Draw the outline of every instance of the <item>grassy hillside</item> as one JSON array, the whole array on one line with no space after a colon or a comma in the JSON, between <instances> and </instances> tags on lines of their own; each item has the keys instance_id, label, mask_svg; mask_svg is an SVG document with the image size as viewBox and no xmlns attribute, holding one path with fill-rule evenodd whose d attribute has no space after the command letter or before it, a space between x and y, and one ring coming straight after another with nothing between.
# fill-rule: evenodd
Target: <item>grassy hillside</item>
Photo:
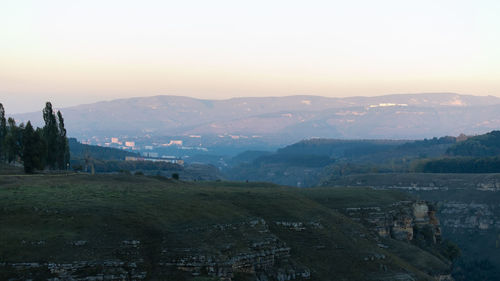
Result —
<instances>
[{"instance_id":1,"label":"grassy hillside","mask_svg":"<svg viewBox=\"0 0 500 281\"><path fill-rule=\"evenodd\" d=\"M221 273L228 263L239 264L239 271L234 271L234 280L254 280L259 272L274 276L295 276L299 281L310 274L310 280L393 280L397 277L427 280L448 270L449 262L438 254L422 250L411 243L377 236L373 230L345 216L338 210L349 207L380 206L388 208L398 201L410 199L407 195L394 191L377 191L369 189L338 189L326 188L298 189L262 183L206 182L202 183L184 182L151 177L126 175L59 175L0 175L0 222L2 229L0 240L0 263L0 280L15 277L20 279L50 277L63 270L77 276L97 276L111 267L115 275L124 274L132 279L164 279L167 275L170 280L209 280L209 268ZM245 259L256 256L262 268L257 273L245 269ZM50 263L46 266L11 264L21 262ZM201 264L211 264L211 266L195 266Z\"/></svg>"}]
</instances>

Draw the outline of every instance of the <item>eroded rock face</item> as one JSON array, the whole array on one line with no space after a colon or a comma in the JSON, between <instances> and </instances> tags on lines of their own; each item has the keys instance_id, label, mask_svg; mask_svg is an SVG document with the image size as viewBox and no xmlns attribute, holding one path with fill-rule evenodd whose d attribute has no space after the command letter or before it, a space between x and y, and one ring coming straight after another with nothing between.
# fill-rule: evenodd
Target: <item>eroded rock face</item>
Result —
<instances>
[{"instance_id":1,"label":"eroded rock face","mask_svg":"<svg viewBox=\"0 0 500 281\"><path fill-rule=\"evenodd\" d=\"M494 179L487 182L482 182L478 183L476 189L482 191L492 191L496 192L500 191L500 181L495 179Z\"/></svg>"},{"instance_id":2,"label":"eroded rock face","mask_svg":"<svg viewBox=\"0 0 500 281\"><path fill-rule=\"evenodd\" d=\"M108 280L112 281L125 280L145 280L147 276L147 272L142 269L136 262L125 262L117 260L106 260L102 261L81 261L69 263L38 263L34 262L30 263L0 263L0 267L5 271L12 272L13 277L8 279L12 281L19 280L28 280L32 279L35 272L39 278L41 273L47 280L55 281L62 280L83 280L87 281Z\"/></svg>"},{"instance_id":3,"label":"eroded rock face","mask_svg":"<svg viewBox=\"0 0 500 281\"><path fill-rule=\"evenodd\" d=\"M495 215L499 210L499 208L493 205L474 203L450 202L444 202L441 206L441 212L443 219L443 224L444 226L459 230L489 230L500 229L500 218Z\"/></svg>"},{"instance_id":4,"label":"eroded rock face","mask_svg":"<svg viewBox=\"0 0 500 281\"><path fill-rule=\"evenodd\" d=\"M220 245L216 245L216 250L212 249L203 250L203 246L184 248L167 248L162 250L162 261L159 265L164 267L167 271L178 270L189 273L193 276L206 275L224 280L231 280L236 273L243 273L254 276L255 280L301 280L310 278L311 274L309 269L294 260L290 253L291 249L285 242L279 239L276 235L272 234L266 221L262 219L255 219L245 222L230 224L219 224L200 229L185 229L187 233L198 231L208 232L221 236ZM292 231L303 231L307 226L318 227L319 223L311 223L279 221L274 222L276 226L285 228ZM226 243L222 237L228 233L244 233L246 245L235 245L230 239Z\"/></svg>"},{"instance_id":5,"label":"eroded rock face","mask_svg":"<svg viewBox=\"0 0 500 281\"><path fill-rule=\"evenodd\" d=\"M311 278L311 271L305 266L296 261L291 254L291 247L271 232L268 224L265 220L259 218L237 223L209 225L205 227L187 228L182 231L185 236L198 235L203 232L205 236L213 236L217 238L215 244L209 245L202 241L196 244L192 244L188 247L173 248L167 236L160 247L156 249L154 255L159 256L159 260L154 265L148 264L143 258L143 253L146 242L135 239L121 241L115 252L124 259L96 261L77 261L66 263L47 262L43 263L0 263L3 271L12 273L12 280L21 280L32 279L34 273L38 279L41 275L46 280L146 280L151 278L150 271L153 265L156 269L158 276L168 277L177 272L193 277L204 276L230 281L234 278L235 274L245 274L257 280L305 280ZM301 231L307 228L323 228L319 222L300 222L278 221L272 223L285 231ZM77 247L92 247L91 243L78 240L70 245Z\"/></svg>"},{"instance_id":6,"label":"eroded rock face","mask_svg":"<svg viewBox=\"0 0 500 281\"><path fill-rule=\"evenodd\" d=\"M426 202L415 202L412 207L413 211L413 216L415 219L415 221L420 223L424 222L424 223L428 221L429 219L429 208Z\"/></svg>"},{"instance_id":7,"label":"eroded rock face","mask_svg":"<svg viewBox=\"0 0 500 281\"><path fill-rule=\"evenodd\" d=\"M408 201L401 201L385 207L346 208L345 210L341 210L354 219L359 221L377 232L381 237L390 237L399 240L406 241L410 241L414 239L414 232L416 228L429 227L432 231L432 239L434 244L441 240L441 233L440 224L435 214L435 208L427 202L423 201L414 202Z\"/></svg>"}]
</instances>

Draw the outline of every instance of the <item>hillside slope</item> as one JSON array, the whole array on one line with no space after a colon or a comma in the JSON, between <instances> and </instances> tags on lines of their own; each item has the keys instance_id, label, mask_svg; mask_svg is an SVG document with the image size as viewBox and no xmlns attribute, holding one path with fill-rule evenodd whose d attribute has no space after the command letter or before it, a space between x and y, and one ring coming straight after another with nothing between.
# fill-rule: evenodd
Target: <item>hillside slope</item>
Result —
<instances>
[{"instance_id":1,"label":"hillside slope","mask_svg":"<svg viewBox=\"0 0 500 281\"><path fill-rule=\"evenodd\" d=\"M238 163L225 172L229 179L238 180L265 181L287 185L305 187L316 186L322 181L340 175L376 172L388 173L399 172L409 172L414 170L414 162L424 159L439 157L443 156L449 147L456 143L456 137L442 137L415 141L393 140L357 140L323 139L319 138L304 140L277 150L275 153L268 153L254 158L250 161Z\"/></svg>"},{"instance_id":2,"label":"hillside slope","mask_svg":"<svg viewBox=\"0 0 500 281\"><path fill-rule=\"evenodd\" d=\"M425 213L420 212L425 203L419 203L399 192L358 189L300 189L255 183L191 183L139 176L109 175L94 176L78 174L74 175L30 176L0 176L0 222L3 227L0 239L0 279L22 280L59 277L65 279L105 278L109 280L133 279L140 280L231 280L432 280L449 272L449 261L438 253L439 245L432 241L440 232L434 232L426 247L419 247L410 236L421 227L435 229L439 226ZM376 222L349 215L352 210L388 213L388 217Z\"/></svg>"}]
</instances>

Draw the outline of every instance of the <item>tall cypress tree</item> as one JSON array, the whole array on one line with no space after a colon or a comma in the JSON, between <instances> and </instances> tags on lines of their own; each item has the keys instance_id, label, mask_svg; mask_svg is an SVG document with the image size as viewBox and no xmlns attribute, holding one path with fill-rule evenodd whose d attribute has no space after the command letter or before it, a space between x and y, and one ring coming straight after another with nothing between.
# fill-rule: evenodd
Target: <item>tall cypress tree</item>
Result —
<instances>
[{"instance_id":1,"label":"tall cypress tree","mask_svg":"<svg viewBox=\"0 0 500 281\"><path fill-rule=\"evenodd\" d=\"M33 173L36 169L41 170L44 168L43 163L43 157L44 143L41 134L40 129L35 131L29 120L23 131L22 144L22 158L24 169L26 173Z\"/></svg>"},{"instance_id":2,"label":"tall cypress tree","mask_svg":"<svg viewBox=\"0 0 500 281\"><path fill-rule=\"evenodd\" d=\"M7 133L5 141L6 149L6 160L10 163L17 160L17 158L21 155L22 141L22 132L23 126L17 127L14 119L9 117L8 120Z\"/></svg>"},{"instance_id":3,"label":"tall cypress tree","mask_svg":"<svg viewBox=\"0 0 500 281\"><path fill-rule=\"evenodd\" d=\"M64 120L60 111L57 112L58 124L58 153L57 158L58 168L62 170L66 169L69 163L70 157L68 141L66 136L67 132L64 126Z\"/></svg>"},{"instance_id":4,"label":"tall cypress tree","mask_svg":"<svg viewBox=\"0 0 500 281\"><path fill-rule=\"evenodd\" d=\"M38 142L37 148L38 150L40 161L40 165L39 169L42 170L45 168L47 159L46 160L47 154L47 144L44 137L44 133L42 128L36 128L35 132L36 136L35 137Z\"/></svg>"},{"instance_id":5,"label":"tall cypress tree","mask_svg":"<svg viewBox=\"0 0 500 281\"><path fill-rule=\"evenodd\" d=\"M53 169L57 167L57 159L59 146L58 135L58 130L57 121L50 102L46 102L46 105L43 111L43 116L45 123L45 125L43 129L44 133L44 138L47 145L47 151L46 162L49 168Z\"/></svg>"},{"instance_id":6,"label":"tall cypress tree","mask_svg":"<svg viewBox=\"0 0 500 281\"><path fill-rule=\"evenodd\" d=\"M36 161L37 161L36 157L37 151L36 152L37 146L35 138L35 132L32 126L29 120L23 132L22 159L25 172L28 173L33 173L37 165Z\"/></svg>"},{"instance_id":7,"label":"tall cypress tree","mask_svg":"<svg viewBox=\"0 0 500 281\"><path fill-rule=\"evenodd\" d=\"M5 111L2 103L0 103L0 162L3 162L6 157L6 144L7 130L5 114Z\"/></svg>"}]
</instances>

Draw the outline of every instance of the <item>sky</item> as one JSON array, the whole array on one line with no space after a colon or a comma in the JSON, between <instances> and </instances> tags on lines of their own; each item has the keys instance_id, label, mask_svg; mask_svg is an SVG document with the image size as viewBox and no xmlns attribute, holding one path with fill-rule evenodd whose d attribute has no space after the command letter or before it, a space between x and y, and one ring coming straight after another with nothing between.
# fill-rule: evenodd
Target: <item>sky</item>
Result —
<instances>
[{"instance_id":1,"label":"sky","mask_svg":"<svg viewBox=\"0 0 500 281\"><path fill-rule=\"evenodd\" d=\"M500 1L421 0L335 1L292 1L228 0L194 1L60 0L0 0L0 101L9 113L25 112L42 109L45 101L50 100L57 108L109 99L166 94L215 99L248 96L278 96L304 94L337 97L429 92L452 92L464 94L500 96Z\"/></svg>"}]
</instances>

